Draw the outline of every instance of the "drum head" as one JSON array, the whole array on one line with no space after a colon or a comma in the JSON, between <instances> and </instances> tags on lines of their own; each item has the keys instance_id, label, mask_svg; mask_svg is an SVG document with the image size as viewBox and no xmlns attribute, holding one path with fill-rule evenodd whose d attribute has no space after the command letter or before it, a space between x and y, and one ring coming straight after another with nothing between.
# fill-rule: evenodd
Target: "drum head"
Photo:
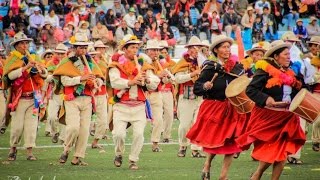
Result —
<instances>
[{"instance_id":1,"label":"drum head","mask_svg":"<svg viewBox=\"0 0 320 180\"><path fill-rule=\"evenodd\" d=\"M232 97L233 97L238 95L246 89L250 82L250 79L245 75L243 75L237 78L232 81L231 82L227 87L225 93L227 98Z\"/></svg>"},{"instance_id":2,"label":"drum head","mask_svg":"<svg viewBox=\"0 0 320 180\"><path fill-rule=\"evenodd\" d=\"M289 109L289 111L293 112L301 103L303 100L305 96L308 91L305 89L301 89L298 93L294 98L291 103Z\"/></svg>"}]
</instances>

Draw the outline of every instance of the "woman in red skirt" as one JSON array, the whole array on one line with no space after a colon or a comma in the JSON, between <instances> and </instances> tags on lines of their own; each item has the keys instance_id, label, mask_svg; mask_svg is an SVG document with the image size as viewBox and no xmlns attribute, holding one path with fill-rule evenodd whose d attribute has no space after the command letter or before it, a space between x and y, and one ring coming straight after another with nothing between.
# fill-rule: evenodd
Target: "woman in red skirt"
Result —
<instances>
[{"instance_id":1,"label":"woman in red skirt","mask_svg":"<svg viewBox=\"0 0 320 180\"><path fill-rule=\"evenodd\" d=\"M259 166L255 173L252 174L251 179L256 180L260 179L267 168L273 163L272 180L277 180L279 179L285 164L288 154L295 154L298 149L305 143L305 135L300 126L299 117L291 112L287 111L289 104L301 88L302 84L302 78L299 74L299 64L291 63L289 50L291 45L280 40L272 42L270 48L265 54L265 60L261 60L256 63L256 72L251 82L247 88L246 93L251 100L253 100L256 104L251 113L251 116L245 133L235 140L242 149L248 149L251 144L255 144L251 156L255 159L259 160Z\"/></svg>"},{"instance_id":2,"label":"woman in red skirt","mask_svg":"<svg viewBox=\"0 0 320 180\"><path fill-rule=\"evenodd\" d=\"M216 37L211 46L210 49L217 58L217 62L210 61L206 61L204 70L201 73L199 79L195 82L194 89L194 93L198 96L203 96L204 100L200 107L196 122L187 134L187 138L193 143L203 147L203 149L208 155L203 167L202 178L206 180L210 179L210 169L211 163L216 154L221 154L225 155L221 172L219 179L223 180L227 179L227 174L233 158L233 154L241 152L241 149L237 147L234 139L244 131L247 120L247 115L239 115L236 110L225 97L225 90L227 85L239 75L243 74L244 72L243 66L237 62L237 59L231 56L230 49L233 40L221 34L220 36ZM215 73L219 74L213 83L211 81Z\"/></svg>"}]
</instances>

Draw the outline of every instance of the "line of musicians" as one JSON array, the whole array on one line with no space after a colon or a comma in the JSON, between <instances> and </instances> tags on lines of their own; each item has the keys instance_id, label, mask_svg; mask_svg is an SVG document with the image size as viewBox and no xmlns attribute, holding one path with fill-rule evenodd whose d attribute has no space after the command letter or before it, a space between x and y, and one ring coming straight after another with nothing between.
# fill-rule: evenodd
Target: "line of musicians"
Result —
<instances>
[{"instance_id":1,"label":"line of musicians","mask_svg":"<svg viewBox=\"0 0 320 180\"><path fill-rule=\"evenodd\" d=\"M53 51L46 51L41 59L35 54L28 51L30 39L22 33L17 33L12 44L13 49L6 59L1 55L0 68L2 87L0 91L1 133L5 132L6 126L11 118L9 161L15 161L17 156L17 149L23 133L28 160L37 160L32 151L35 144L38 124L40 119L47 114L47 131L51 133L53 143L57 143L59 138L63 142L64 148L59 159L59 163L66 163L73 146L74 149L71 165L88 165L83 161L90 132L90 122L95 120L95 133L91 148L100 148L99 140L103 138L107 129L111 129L115 146L114 166L118 167L122 166L127 128L132 127L133 135L131 150L129 154L129 169L137 170L139 157L144 141L144 129L149 120L152 125L151 141L153 153L162 151L159 145L162 133L164 142L170 142L174 105L177 105L179 124L178 134L180 147L177 156L185 158L188 146L191 142L191 156L197 158L206 157L201 176L202 179L210 179L210 169L213 158L218 154L225 155L219 179L226 179L233 159L238 157L241 151L248 149L253 144L252 158L259 161L258 169L251 175L250 179L260 179L266 169L273 164L272 179L279 179L286 160L297 164L300 155L287 157L299 151L305 142L303 119L288 110L290 104L302 88L307 88L315 94L320 92L320 56L320 37L313 37L309 42L310 53L300 60L292 59L290 51L298 40L291 35L286 35L286 42L279 40L271 43L263 42L256 44L247 52L248 58L240 61L237 56L231 55L231 47L233 40L223 35L216 37L210 47L193 36L185 47L187 50L176 64L168 54L169 47L165 41L149 40L141 54L141 41L132 35L126 35L119 43L118 48L109 59L105 55L107 47L100 41L90 43L84 34L77 33L70 39L71 49L60 43ZM320 135L320 120L313 122L312 142L314 151L319 151ZM197 58L203 49L211 52L215 58L202 62ZM244 88L245 96L233 101L229 98L236 95L243 82L247 82ZM252 109L240 111L246 103L251 103ZM248 76L252 80L242 79ZM202 154L202 149L206 154Z\"/></svg>"}]
</instances>

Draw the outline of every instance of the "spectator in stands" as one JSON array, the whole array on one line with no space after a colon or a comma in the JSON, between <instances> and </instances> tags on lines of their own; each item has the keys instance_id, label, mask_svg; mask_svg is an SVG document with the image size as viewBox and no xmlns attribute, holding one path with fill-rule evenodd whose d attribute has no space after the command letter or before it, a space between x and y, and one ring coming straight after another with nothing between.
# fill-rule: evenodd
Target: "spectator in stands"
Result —
<instances>
[{"instance_id":1,"label":"spectator in stands","mask_svg":"<svg viewBox=\"0 0 320 180\"><path fill-rule=\"evenodd\" d=\"M56 15L58 16L60 20L64 19L64 15L65 15L64 11L64 7L61 1L62 0L54 0L54 3L51 4L50 9L53 9Z\"/></svg>"},{"instance_id":2,"label":"spectator in stands","mask_svg":"<svg viewBox=\"0 0 320 180\"><path fill-rule=\"evenodd\" d=\"M185 33L186 37L186 42L188 42L190 38L194 33L194 28L192 24L191 18L189 14L189 11L185 11L183 15L183 16L180 17L179 24L179 30L184 33Z\"/></svg>"},{"instance_id":3,"label":"spectator in stands","mask_svg":"<svg viewBox=\"0 0 320 180\"><path fill-rule=\"evenodd\" d=\"M281 24L282 26L284 25L282 21L283 18L282 13L282 7L278 1L276 0L271 0L271 4L270 2L271 8L271 14L273 14L274 15L277 26L277 29L275 30L278 30L278 24Z\"/></svg>"},{"instance_id":4,"label":"spectator in stands","mask_svg":"<svg viewBox=\"0 0 320 180\"><path fill-rule=\"evenodd\" d=\"M153 9L152 8L148 8L146 16L144 18L145 25L148 27L155 21L156 21L156 19L154 15L153 14Z\"/></svg>"},{"instance_id":5,"label":"spectator in stands","mask_svg":"<svg viewBox=\"0 0 320 180\"><path fill-rule=\"evenodd\" d=\"M204 13L210 14L214 11L217 11L219 15L221 11L221 7L220 3L217 2L217 0L208 0L208 1L205 5L201 13L201 15Z\"/></svg>"},{"instance_id":6,"label":"spectator in stands","mask_svg":"<svg viewBox=\"0 0 320 180\"><path fill-rule=\"evenodd\" d=\"M167 41L168 45L171 46L175 46L176 44L176 40L174 39L174 35L172 30L169 26L167 21L164 21L160 27L160 30L161 40L163 40Z\"/></svg>"},{"instance_id":7,"label":"spectator in stands","mask_svg":"<svg viewBox=\"0 0 320 180\"><path fill-rule=\"evenodd\" d=\"M89 22L89 27L91 31L93 28L94 27L98 24L96 23L99 22L100 16L98 12L97 14L96 8L97 7L93 4L90 5L90 10L87 17L87 21Z\"/></svg>"},{"instance_id":8,"label":"spectator in stands","mask_svg":"<svg viewBox=\"0 0 320 180\"><path fill-rule=\"evenodd\" d=\"M178 14L175 13L175 8L173 7L172 6L169 12L167 12L166 19L168 19L169 26L173 26L178 27L179 23L179 18L180 18Z\"/></svg>"},{"instance_id":9,"label":"spectator in stands","mask_svg":"<svg viewBox=\"0 0 320 180\"><path fill-rule=\"evenodd\" d=\"M111 30L113 33L114 35L116 30L116 29L119 24L117 24L115 15L113 10L112 9L108 9L108 10L103 20L103 24L109 29L107 30Z\"/></svg>"},{"instance_id":10,"label":"spectator in stands","mask_svg":"<svg viewBox=\"0 0 320 180\"><path fill-rule=\"evenodd\" d=\"M115 38L116 36L116 41L119 42L122 40L125 35L129 34L133 35L133 33L132 29L129 28L124 20L122 22L121 20L121 25L116 29Z\"/></svg>"},{"instance_id":11,"label":"spectator in stands","mask_svg":"<svg viewBox=\"0 0 320 180\"><path fill-rule=\"evenodd\" d=\"M275 33L277 29L277 25L278 24L274 23L275 22L275 18L274 18L273 14L270 14L270 11L268 7L264 7L263 10L262 18L263 28L263 34L265 38L267 32L269 32L271 36L270 36L272 41Z\"/></svg>"},{"instance_id":12,"label":"spectator in stands","mask_svg":"<svg viewBox=\"0 0 320 180\"><path fill-rule=\"evenodd\" d=\"M223 19L223 29L225 30L228 37L231 37L231 33L236 31L236 30L238 26L238 20L239 22L237 14L234 12L234 8L231 6L226 14L224 14Z\"/></svg>"},{"instance_id":13,"label":"spectator in stands","mask_svg":"<svg viewBox=\"0 0 320 180\"><path fill-rule=\"evenodd\" d=\"M144 41L142 42L146 42L146 38L144 37L145 35L145 30L141 28L141 25L139 21L136 21L134 25L133 32L134 35L137 36L138 39Z\"/></svg>"},{"instance_id":14,"label":"spectator in stands","mask_svg":"<svg viewBox=\"0 0 320 180\"><path fill-rule=\"evenodd\" d=\"M91 39L91 33L89 29L89 22L87 21L80 21L77 33L82 33L87 35L88 39Z\"/></svg>"},{"instance_id":15,"label":"spectator in stands","mask_svg":"<svg viewBox=\"0 0 320 180\"><path fill-rule=\"evenodd\" d=\"M161 0L147 0L147 5L148 3L149 8L151 8L155 11L157 11L161 13L162 11L162 9Z\"/></svg>"},{"instance_id":16,"label":"spectator in stands","mask_svg":"<svg viewBox=\"0 0 320 180\"><path fill-rule=\"evenodd\" d=\"M316 17L319 18L320 18L320 1L318 1L315 6L315 11L316 9L315 13L316 11Z\"/></svg>"},{"instance_id":17,"label":"spectator in stands","mask_svg":"<svg viewBox=\"0 0 320 180\"><path fill-rule=\"evenodd\" d=\"M263 26L262 19L261 15L257 15L255 21L253 25L252 34L254 44L255 43L262 41L263 41Z\"/></svg>"},{"instance_id":18,"label":"spectator in stands","mask_svg":"<svg viewBox=\"0 0 320 180\"><path fill-rule=\"evenodd\" d=\"M145 15L147 11L148 7L148 6L144 0L137 0L136 3L138 10L138 14L143 15Z\"/></svg>"},{"instance_id":19,"label":"spectator in stands","mask_svg":"<svg viewBox=\"0 0 320 180\"><path fill-rule=\"evenodd\" d=\"M222 5L221 12L221 14L223 14L227 12L230 6L234 6L233 2L231 1L233 0L225 0Z\"/></svg>"},{"instance_id":20,"label":"spectator in stands","mask_svg":"<svg viewBox=\"0 0 320 180\"><path fill-rule=\"evenodd\" d=\"M220 19L217 13L217 11L213 11L212 13L211 24L210 29L210 33L215 35L219 35L221 34L221 30L219 26L220 22Z\"/></svg>"},{"instance_id":21,"label":"spectator in stands","mask_svg":"<svg viewBox=\"0 0 320 180\"><path fill-rule=\"evenodd\" d=\"M200 38L200 33L203 32L206 34L206 37L209 41L211 38L210 27L210 23L208 13L203 13L201 17L197 21L197 34Z\"/></svg>"},{"instance_id":22,"label":"spectator in stands","mask_svg":"<svg viewBox=\"0 0 320 180\"><path fill-rule=\"evenodd\" d=\"M235 0L234 3L234 9L237 15L240 17L244 16L244 14L249 4L248 5L248 0Z\"/></svg>"},{"instance_id":23,"label":"spectator in stands","mask_svg":"<svg viewBox=\"0 0 320 180\"><path fill-rule=\"evenodd\" d=\"M99 13L103 12L103 14L106 14L108 10L108 9L102 2L102 0L96 0L96 11Z\"/></svg>"},{"instance_id":24,"label":"spectator in stands","mask_svg":"<svg viewBox=\"0 0 320 180\"><path fill-rule=\"evenodd\" d=\"M140 24L141 27L144 32L147 30L147 27L144 21L144 20L143 16L139 15L137 19L137 20Z\"/></svg>"},{"instance_id":25,"label":"spectator in stands","mask_svg":"<svg viewBox=\"0 0 320 180\"><path fill-rule=\"evenodd\" d=\"M69 40L71 36L73 36L75 33L75 27L73 22L69 22L68 25L67 23L63 30L65 38L64 36L65 41L66 40Z\"/></svg>"},{"instance_id":26,"label":"spectator in stands","mask_svg":"<svg viewBox=\"0 0 320 180\"><path fill-rule=\"evenodd\" d=\"M147 32L147 39L155 39L159 40L161 39L160 30L158 27L157 21L153 21L155 22L152 22L150 26L148 27Z\"/></svg>"},{"instance_id":27,"label":"spectator in stands","mask_svg":"<svg viewBox=\"0 0 320 180\"><path fill-rule=\"evenodd\" d=\"M16 16L15 17L14 21L16 25L19 25L21 23L23 24L25 28L29 26L29 21L25 14L24 10L20 9L19 10L19 14ZM26 34L26 33L23 34L25 34L27 35L28 34L30 34L28 33Z\"/></svg>"},{"instance_id":28,"label":"spectator in stands","mask_svg":"<svg viewBox=\"0 0 320 180\"><path fill-rule=\"evenodd\" d=\"M114 0L114 5L112 6L112 10L113 10L115 14L120 13L122 17L125 16L126 12L125 7L121 4L121 0Z\"/></svg>"},{"instance_id":29,"label":"spectator in stands","mask_svg":"<svg viewBox=\"0 0 320 180\"><path fill-rule=\"evenodd\" d=\"M29 33L27 28L28 27L24 25L26 24L20 23L17 24L16 33L22 32L29 37Z\"/></svg>"},{"instance_id":30,"label":"spectator in stands","mask_svg":"<svg viewBox=\"0 0 320 180\"><path fill-rule=\"evenodd\" d=\"M208 0L195 0L195 6L200 13L203 9L207 1Z\"/></svg>"},{"instance_id":31,"label":"spectator in stands","mask_svg":"<svg viewBox=\"0 0 320 180\"><path fill-rule=\"evenodd\" d=\"M293 0L285 0L283 6L283 17L287 19L288 21L288 30L291 30L291 28L293 24L299 17L298 10L299 10L297 5L295 1Z\"/></svg>"},{"instance_id":32,"label":"spectator in stands","mask_svg":"<svg viewBox=\"0 0 320 180\"><path fill-rule=\"evenodd\" d=\"M66 15L65 19L65 23L68 24L70 22L72 22L75 28L76 27L78 26L80 21L80 17L79 12L80 10L78 6L76 6L72 8L71 12Z\"/></svg>"},{"instance_id":33,"label":"spectator in stands","mask_svg":"<svg viewBox=\"0 0 320 180\"><path fill-rule=\"evenodd\" d=\"M310 17L310 21L307 27L307 30L309 37L316 36L320 36L320 28L316 17L312 16Z\"/></svg>"},{"instance_id":34,"label":"spectator in stands","mask_svg":"<svg viewBox=\"0 0 320 180\"><path fill-rule=\"evenodd\" d=\"M40 33L40 37L42 41L45 48L46 49L54 49L56 47L57 43L54 37L54 30L52 25L49 21L45 21L44 25Z\"/></svg>"},{"instance_id":35,"label":"spectator in stands","mask_svg":"<svg viewBox=\"0 0 320 180\"><path fill-rule=\"evenodd\" d=\"M241 20L241 25L246 29L252 29L253 25L254 22L256 18L256 13L255 15L254 10L252 6L248 6L246 11L245 12L245 13Z\"/></svg>"},{"instance_id":36,"label":"spectator in stands","mask_svg":"<svg viewBox=\"0 0 320 180\"><path fill-rule=\"evenodd\" d=\"M3 22L3 28L4 30L9 29L14 30L16 27L15 20L14 22L15 17L13 13L13 10L9 8L7 13L8 14L4 16L2 20Z\"/></svg>"},{"instance_id":37,"label":"spectator in stands","mask_svg":"<svg viewBox=\"0 0 320 180\"><path fill-rule=\"evenodd\" d=\"M294 33L301 41L306 42L306 40L308 37L308 35L306 27L303 26L303 21L302 19L298 19L296 22L296 25L293 30Z\"/></svg>"},{"instance_id":38,"label":"spectator in stands","mask_svg":"<svg viewBox=\"0 0 320 180\"><path fill-rule=\"evenodd\" d=\"M136 17L135 13L136 13L135 9L132 7L130 7L129 12L129 13L124 16L123 20L125 20L127 24L127 26L131 28L132 29L134 28L134 24L136 21Z\"/></svg>"},{"instance_id":39,"label":"spectator in stands","mask_svg":"<svg viewBox=\"0 0 320 180\"><path fill-rule=\"evenodd\" d=\"M103 25L99 20L96 25L96 26L93 27L92 32L92 38L95 40L93 41L100 40L104 43L107 43L109 41L113 41L113 34L111 30L109 33L109 31L105 25Z\"/></svg>"},{"instance_id":40,"label":"spectator in stands","mask_svg":"<svg viewBox=\"0 0 320 180\"><path fill-rule=\"evenodd\" d=\"M190 3L186 0L178 0L175 5L175 14L178 14L179 16L183 16L183 15L187 10L189 14L190 12Z\"/></svg>"},{"instance_id":41,"label":"spectator in stands","mask_svg":"<svg viewBox=\"0 0 320 180\"><path fill-rule=\"evenodd\" d=\"M33 39L37 39L39 33L44 25L44 17L41 13L40 15L40 9L39 7L35 7L34 10L34 14L32 14L29 18L30 25L30 29L31 33L30 34Z\"/></svg>"},{"instance_id":42,"label":"spectator in stands","mask_svg":"<svg viewBox=\"0 0 320 180\"><path fill-rule=\"evenodd\" d=\"M26 0L26 2L30 9L31 7L31 9L34 8L39 7L42 13L43 16L45 13L45 8L43 4L42 0Z\"/></svg>"},{"instance_id":43,"label":"spectator in stands","mask_svg":"<svg viewBox=\"0 0 320 180\"><path fill-rule=\"evenodd\" d=\"M59 21L60 23L59 19L60 18L56 15L54 10L53 9L49 9L48 13L45 17L45 21L50 22L53 27L55 27L59 28L60 26Z\"/></svg>"},{"instance_id":44,"label":"spectator in stands","mask_svg":"<svg viewBox=\"0 0 320 180\"><path fill-rule=\"evenodd\" d=\"M271 6L269 1L265 0L260 0L255 3L255 7L256 13L262 15L263 13L263 8L265 7L269 7L267 8L271 9Z\"/></svg>"}]
</instances>

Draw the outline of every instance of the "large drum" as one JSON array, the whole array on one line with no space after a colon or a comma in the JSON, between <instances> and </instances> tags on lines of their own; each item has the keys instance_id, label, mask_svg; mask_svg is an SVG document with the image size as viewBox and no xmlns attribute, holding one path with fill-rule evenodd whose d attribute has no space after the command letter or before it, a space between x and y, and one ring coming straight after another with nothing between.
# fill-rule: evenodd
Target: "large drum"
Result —
<instances>
[{"instance_id":1,"label":"large drum","mask_svg":"<svg viewBox=\"0 0 320 180\"><path fill-rule=\"evenodd\" d=\"M298 115L310 123L316 122L315 121L320 118L320 100L307 90L302 88L292 101L288 110Z\"/></svg>"},{"instance_id":2,"label":"large drum","mask_svg":"<svg viewBox=\"0 0 320 180\"><path fill-rule=\"evenodd\" d=\"M254 106L255 105L253 101L251 101L249 97L246 95L245 91L250 82L250 80L246 75L242 75L231 82L227 87L225 92L226 96L234 107L235 107L238 113L243 114L251 112Z\"/></svg>"}]
</instances>

